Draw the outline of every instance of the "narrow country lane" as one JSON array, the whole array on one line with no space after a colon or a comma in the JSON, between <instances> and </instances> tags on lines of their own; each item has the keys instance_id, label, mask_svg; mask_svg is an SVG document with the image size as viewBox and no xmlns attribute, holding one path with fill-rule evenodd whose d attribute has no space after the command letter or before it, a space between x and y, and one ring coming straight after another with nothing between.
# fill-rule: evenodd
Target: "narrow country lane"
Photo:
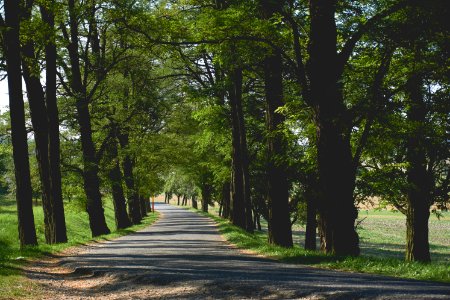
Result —
<instances>
[{"instance_id":1,"label":"narrow country lane","mask_svg":"<svg viewBox=\"0 0 450 300\"><path fill-rule=\"evenodd\" d=\"M153 225L136 233L111 241L87 247L80 253L63 257L56 267L48 267L43 270L31 272L29 276L44 288L52 298L65 299L231 299L251 298L256 299L450 299L450 285L370 275L331 271L281 263L267 259L241 253L226 244L222 239L212 221L195 213L165 204L158 203L155 209L161 213L161 218ZM69 273L60 271L63 267L73 271Z\"/></svg>"}]
</instances>

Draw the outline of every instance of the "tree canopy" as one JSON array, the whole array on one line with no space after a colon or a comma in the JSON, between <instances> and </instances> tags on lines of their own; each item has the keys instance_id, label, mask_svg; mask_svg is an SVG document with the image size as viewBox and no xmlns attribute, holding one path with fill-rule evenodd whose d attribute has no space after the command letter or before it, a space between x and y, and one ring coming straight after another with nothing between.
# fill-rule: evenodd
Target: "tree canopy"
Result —
<instances>
[{"instance_id":1,"label":"tree canopy","mask_svg":"<svg viewBox=\"0 0 450 300\"><path fill-rule=\"evenodd\" d=\"M375 198L380 204L396 208L407 216L406 260L429 261L428 220L430 213L448 208L450 171L449 164L448 33L448 5L444 0L420 1L362 1L186 0L182 1L80 0L3 0L1 14L1 70L9 85L10 115L1 115L0 156L0 193L13 192L17 199L22 246L36 243L31 206L34 190L43 201L47 243L65 242L64 202L75 201L88 213L93 236L109 233L101 203L106 196L113 199L117 228L124 228L140 222L149 210L149 197L165 193L167 199L176 196L183 205L190 199L196 208L198 199L204 212L210 205L219 204L221 216L249 232L258 229L261 217L268 221L268 242L285 247L293 247L291 227L294 222L306 223L306 249L316 250L316 227L322 252L340 255L360 255L359 240L356 228L359 204ZM22 93L22 77L26 94Z\"/></svg>"}]
</instances>

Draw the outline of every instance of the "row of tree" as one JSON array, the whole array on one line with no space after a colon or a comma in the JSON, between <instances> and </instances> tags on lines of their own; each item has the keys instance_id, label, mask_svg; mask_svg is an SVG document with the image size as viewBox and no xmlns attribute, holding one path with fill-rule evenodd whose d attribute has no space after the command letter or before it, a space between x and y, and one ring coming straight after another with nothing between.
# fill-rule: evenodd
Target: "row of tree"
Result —
<instances>
[{"instance_id":1,"label":"row of tree","mask_svg":"<svg viewBox=\"0 0 450 300\"><path fill-rule=\"evenodd\" d=\"M189 162L201 174L192 175L191 167L175 170L194 179L206 203L212 198L220 203L223 214L235 224L251 232L261 214L268 222L269 242L286 247L292 246L291 225L297 214L304 214L307 230L305 245L307 249L315 249L316 229L318 225L323 252L341 255L358 255L360 250L356 229L357 203L372 197L380 198L381 205L392 205L407 216L406 260L429 261L428 224L431 209L445 209L449 198L448 97L448 78L445 70L447 50L444 37L448 30L443 13L448 10L442 1L433 1L426 4L412 1L393 1L353 4L336 1L259 1L251 4L241 1L216 1L212 6L198 0L196 9L188 10L181 5L166 10L183 17L182 27L194 19L196 23L182 36L170 36L170 41L145 35L149 39L175 47L189 81L189 95L195 104L193 117L198 123L198 132L192 134L194 141L187 148L198 152L199 157ZM231 143L224 144L224 136L231 136Z\"/></svg>"},{"instance_id":2,"label":"row of tree","mask_svg":"<svg viewBox=\"0 0 450 300\"><path fill-rule=\"evenodd\" d=\"M100 2L56 1L4 1L4 15L0 19L2 30L2 57L6 65L9 93L9 127L11 138L2 139L2 144L11 146L14 162L15 188L10 189L16 194L19 222L19 235L21 246L37 244L37 240L32 207L33 190L29 159L29 144L34 152L39 176L39 187L44 215L45 239L48 244L66 242L67 238L63 199L79 198L85 207L93 236L109 233L104 214L102 197L106 194L112 195L117 228L124 228L140 222L150 209L148 198L156 188L139 179L138 159L145 163L146 158L132 149L131 138L137 144L141 133L145 134L156 131L160 126L160 118L151 118L151 114L166 110L157 102L147 101L146 97L154 93L145 81L145 72L137 68L141 56L133 54L121 29L113 23ZM26 91L26 104L22 90L22 77ZM34 143L30 143L28 134L31 130ZM32 128L27 128L30 119ZM61 173L69 175L62 178ZM120 39L123 45L117 45Z\"/></svg>"},{"instance_id":3,"label":"row of tree","mask_svg":"<svg viewBox=\"0 0 450 300\"><path fill-rule=\"evenodd\" d=\"M36 243L31 203L32 191L28 159L27 112L31 121L45 217L46 239L49 243L66 241L63 200L77 199L85 204L93 236L108 233L101 197L110 193L114 203L117 227L122 228L139 222L148 210L148 196L165 190L167 199L174 194L183 202L190 198L195 206L200 198L203 211L216 200L220 205L222 216L251 233L258 225L261 216L268 220L268 242L285 247L293 246L291 226L300 217L306 224L306 249L315 249L317 227L323 252L341 255L358 255L360 251L356 228L357 204L374 196L404 212L407 218L407 260L429 261L428 222L431 207L444 208L449 199L448 94L447 58L448 51L445 1L362 1L357 3L342 1L240 0L138 1L122 0L4 1L4 16L1 20L3 53L10 91L11 143L13 150L21 245ZM21 78L25 81L28 106L23 104Z\"/></svg>"}]
</instances>

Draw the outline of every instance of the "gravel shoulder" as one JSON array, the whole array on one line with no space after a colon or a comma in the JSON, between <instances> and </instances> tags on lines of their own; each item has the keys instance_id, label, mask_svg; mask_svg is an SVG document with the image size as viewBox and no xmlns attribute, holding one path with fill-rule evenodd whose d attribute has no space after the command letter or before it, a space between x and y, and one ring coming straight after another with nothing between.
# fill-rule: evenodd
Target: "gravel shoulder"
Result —
<instances>
[{"instance_id":1,"label":"gravel shoulder","mask_svg":"<svg viewBox=\"0 0 450 300\"><path fill-rule=\"evenodd\" d=\"M402 279L373 275L333 271L283 263L239 251L225 242L210 219L184 209L157 202L155 209L161 213L160 219L152 225L135 233L109 241L76 248L44 261L37 262L27 270L27 275L32 281L41 286L43 293L36 297L42 299L242 299L246 298L261 299L450 299L450 285L446 284Z\"/></svg>"}]
</instances>

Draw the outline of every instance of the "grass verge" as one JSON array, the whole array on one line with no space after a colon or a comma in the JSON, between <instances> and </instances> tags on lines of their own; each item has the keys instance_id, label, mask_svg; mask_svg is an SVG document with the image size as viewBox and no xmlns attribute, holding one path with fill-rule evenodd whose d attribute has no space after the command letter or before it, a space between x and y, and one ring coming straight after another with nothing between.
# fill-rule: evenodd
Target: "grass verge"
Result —
<instances>
[{"instance_id":1,"label":"grass verge","mask_svg":"<svg viewBox=\"0 0 450 300\"><path fill-rule=\"evenodd\" d=\"M258 254L285 262L301 264L317 267L337 270L385 275L403 278L434 281L450 283L450 265L439 263L430 263L406 262L400 259L365 256L353 257L340 257L323 254L319 252L307 251L297 245L292 248L285 248L268 244L266 234L259 232L251 234L233 225L227 220L221 218L214 215L195 210L193 210L214 220L217 224L220 232L229 242L235 245L239 248L249 250Z\"/></svg>"},{"instance_id":2,"label":"grass verge","mask_svg":"<svg viewBox=\"0 0 450 300\"><path fill-rule=\"evenodd\" d=\"M42 207L34 207L34 213L39 246L30 247L20 250L18 238L16 208L14 200L4 197L0 199L0 299L7 299L29 297L39 292L39 288L24 276L21 268L30 261L38 259L46 255L53 254L64 250L70 247L78 246L100 241L109 240L132 233L149 225L156 221L158 217L158 213L150 213L148 217L144 218L141 224L120 230L114 230L115 226L113 205L111 199L106 199L104 204L106 221L112 232L110 234L92 238L87 215L77 203L67 203L65 207L67 231L69 242L55 245L45 245Z\"/></svg>"}]
</instances>

